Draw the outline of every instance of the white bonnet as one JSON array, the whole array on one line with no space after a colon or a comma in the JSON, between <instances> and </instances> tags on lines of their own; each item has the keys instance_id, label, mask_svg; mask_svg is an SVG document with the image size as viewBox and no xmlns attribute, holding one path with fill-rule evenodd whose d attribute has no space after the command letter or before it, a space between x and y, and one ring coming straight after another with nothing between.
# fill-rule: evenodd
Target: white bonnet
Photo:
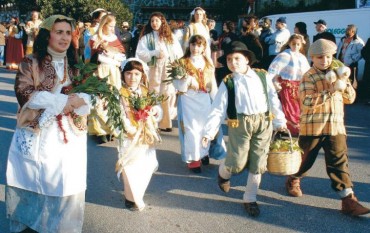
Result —
<instances>
[{"instance_id":1,"label":"white bonnet","mask_svg":"<svg viewBox=\"0 0 370 233\"><path fill-rule=\"evenodd\" d=\"M149 72L149 68L147 64L140 59L138 58L133 57L128 59L127 59L122 62L121 65L121 71L125 70L124 69L124 68L128 62L132 61L136 61L141 63L143 67L144 72L148 79Z\"/></svg>"},{"instance_id":2,"label":"white bonnet","mask_svg":"<svg viewBox=\"0 0 370 233\"><path fill-rule=\"evenodd\" d=\"M192 12L189 14L194 15L196 10L200 10L204 13L202 14L206 14L206 12L203 8L199 7L195 7L197 8L194 8Z\"/></svg>"}]
</instances>

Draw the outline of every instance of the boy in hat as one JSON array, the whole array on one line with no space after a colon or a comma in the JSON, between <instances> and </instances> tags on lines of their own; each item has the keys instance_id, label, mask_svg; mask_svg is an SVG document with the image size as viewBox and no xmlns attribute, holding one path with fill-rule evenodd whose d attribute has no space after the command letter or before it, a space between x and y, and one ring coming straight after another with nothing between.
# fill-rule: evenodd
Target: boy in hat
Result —
<instances>
[{"instance_id":1,"label":"boy in hat","mask_svg":"<svg viewBox=\"0 0 370 233\"><path fill-rule=\"evenodd\" d=\"M254 54L240 41L234 41L226 51L221 60L225 59L228 67L232 73L226 76L220 86L212 105L212 110L205 126L202 141L203 146L206 147L216 134L227 113L228 120L228 127L229 141L227 147L227 155L225 159L219 167L218 184L221 190L225 192L229 192L230 186L230 179L233 173L239 173L246 169L249 171L245 194L243 197L243 205L250 216L258 216L260 212L256 200L257 191L261 180L261 175L266 171L267 157L273 128L280 130L286 130L286 120L277 95L271 79L265 79L265 72L259 71L256 72L249 67L255 60ZM272 121L272 115L275 117Z\"/></svg>"},{"instance_id":2,"label":"boy in hat","mask_svg":"<svg viewBox=\"0 0 370 233\"><path fill-rule=\"evenodd\" d=\"M286 184L287 191L291 196L298 197L302 196L302 192L300 188L300 178L304 176L313 165L320 149L323 148L325 153L326 170L331 181L331 186L338 194L342 200L342 212L354 216L362 215L370 212L368 208L363 207L356 198L352 189L353 185L349 174L348 161L346 138L346 132L344 124L344 117L343 104L352 104L356 96L355 91L348 80L345 88L343 92L335 90L335 83L327 82L325 75L331 68L333 60L333 54L336 54L337 45L331 41L324 39L319 39L312 44L309 49L309 54L314 65L306 72L301 81L300 86L300 96L301 110L300 129L299 146L303 149L302 159L302 163L298 172L287 179Z\"/></svg>"}]
</instances>

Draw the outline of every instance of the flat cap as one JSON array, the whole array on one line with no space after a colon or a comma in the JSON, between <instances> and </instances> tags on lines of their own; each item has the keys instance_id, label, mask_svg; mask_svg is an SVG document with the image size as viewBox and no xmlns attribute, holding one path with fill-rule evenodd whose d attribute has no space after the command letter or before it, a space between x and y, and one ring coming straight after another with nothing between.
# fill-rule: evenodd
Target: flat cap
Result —
<instances>
[{"instance_id":1,"label":"flat cap","mask_svg":"<svg viewBox=\"0 0 370 233\"><path fill-rule=\"evenodd\" d=\"M332 55L336 53L337 49L337 47L335 43L329 40L325 39L318 39L312 44L311 45L308 52L310 56L315 55Z\"/></svg>"}]
</instances>

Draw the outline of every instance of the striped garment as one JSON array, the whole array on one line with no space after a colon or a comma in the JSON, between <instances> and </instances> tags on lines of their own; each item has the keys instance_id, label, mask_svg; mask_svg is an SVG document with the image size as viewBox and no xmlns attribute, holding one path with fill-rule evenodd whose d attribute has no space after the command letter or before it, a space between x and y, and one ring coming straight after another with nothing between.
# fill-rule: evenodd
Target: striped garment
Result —
<instances>
[{"instance_id":1,"label":"striped garment","mask_svg":"<svg viewBox=\"0 0 370 233\"><path fill-rule=\"evenodd\" d=\"M298 52L297 53L293 52L289 49L288 49L283 52L279 53L275 58L269 67L268 71L268 75L273 78L273 77L278 76L285 80L300 81L303 75L309 70L310 66L308 62L306 57L302 54Z\"/></svg>"},{"instance_id":2,"label":"striped garment","mask_svg":"<svg viewBox=\"0 0 370 233\"><path fill-rule=\"evenodd\" d=\"M356 94L348 79L347 86L344 92L336 92L332 94L329 91L329 84L325 79L325 73L313 67L303 76L303 78L299 86L300 94L301 111L300 124L300 135L305 136L313 136L330 135L334 136L340 134L346 134L344 123L344 104L350 104L354 102Z\"/></svg>"}]
</instances>

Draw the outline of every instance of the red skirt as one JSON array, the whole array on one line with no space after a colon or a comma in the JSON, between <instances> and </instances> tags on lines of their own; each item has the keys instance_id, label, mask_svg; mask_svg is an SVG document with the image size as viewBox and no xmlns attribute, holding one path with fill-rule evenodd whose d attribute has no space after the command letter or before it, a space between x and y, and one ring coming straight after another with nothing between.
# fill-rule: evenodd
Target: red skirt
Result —
<instances>
[{"instance_id":1,"label":"red skirt","mask_svg":"<svg viewBox=\"0 0 370 233\"><path fill-rule=\"evenodd\" d=\"M24 52L23 48L22 39L17 39L14 37L9 37L7 41L6 48L6 65L16 64L18 65L21 61L24 56Z\"/></svg>"},{"instance_id":2,"label":"red skirt","mask_svg":"<svg viewBox=\"0 0 370 233\"><path fill-rule=\"evenodd\" d=\"M279 96L282 106L283 111L287 120L287 126L293 136L298 136L299 132L300 109L299 98L298 90L300 81L291 81L279 79L282 88L280 92L279 91Z\"/></svg>"}]
</instances>

